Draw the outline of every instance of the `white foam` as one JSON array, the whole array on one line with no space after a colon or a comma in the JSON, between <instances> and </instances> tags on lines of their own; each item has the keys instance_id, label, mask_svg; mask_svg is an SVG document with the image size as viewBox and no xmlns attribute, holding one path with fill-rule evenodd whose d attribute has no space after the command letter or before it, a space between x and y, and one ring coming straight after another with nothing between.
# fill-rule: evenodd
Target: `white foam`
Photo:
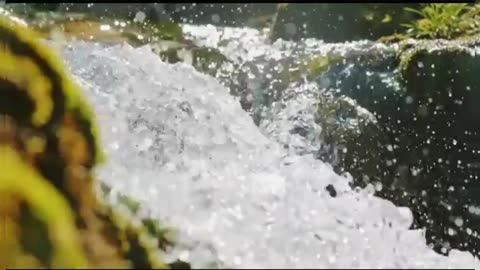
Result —
<instances>
[{"instance_id":1,"label":"white foam","mask_svg":"<svg viewBox=\"0 0 480 270\"><path fill-rule=\"evenodd\" d=\"M170 65L162 62L147 48L134 49L128 46L105 47L86 43L74 43L63 50L67 63L83 85L97 113L101 128L102 139L110 161L98 171L98 176L115 188L139 200L152 210L153 215L180 229L180 245L173 253L191 262L194 267L206 267L213 261L222 263L225 267L242 268L256 267L263 268L289 267L298 268L358 268L363 267L386 268L480 268L480 263L468 253L455 251L448 257L435 254L426 244L422 232L408 230L412 216L388 201L373 196L368 190L352 191L347 184L350 179L336 175L329 166L309 156L296 156L288 153L275 142L264 136L249 116L217 81L183 64ZM324 188L331 183L338 195L333 199Z\"/></svg>"}]
</instances>

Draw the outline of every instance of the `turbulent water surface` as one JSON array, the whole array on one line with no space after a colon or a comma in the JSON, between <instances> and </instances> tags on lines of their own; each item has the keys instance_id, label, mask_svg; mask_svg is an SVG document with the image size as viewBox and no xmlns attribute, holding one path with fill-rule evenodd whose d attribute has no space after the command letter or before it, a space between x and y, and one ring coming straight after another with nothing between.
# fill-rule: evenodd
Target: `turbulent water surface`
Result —
<instances>
[{"instance_id":1,"label":"turbulent water surface","mask_svg":"<svg viewBox=\"0 0 480 270\"><path fill-rule=\"evenodd\" d=\"M374 196L372 188L352 190L348 184L351 179L334 173L331 166L313 158L308 152L301 155L284 147L284 144L298 144L300 148L308 148L307 143L291 137L287 131L289 111L305 110L306 120L314 98L309 95L317 89L307 83L290 90L303 93L289 100L285 110L265 118L259 128L239 103L217 79L199 73L187 64L168 64L161 61L148 46L135 49L127 45L105 46L99 44L78 42L69 44L62 51L68 65L85 90L97 113L103 140L110 161L97 171L100 178L118 190L138 199L151 210L151 214L179 229L179 245L170 255L191 262L193 267L204 267L216 263L221 266L237 268L259 267L263 268L294 267L322 268L331 267L422 268L480 268L480 264L470 253L454 251L447 257L435 253L426 244L422 231L407 230L413 220L409 209L395 207L391 202ZM237 61L267 54L271 57L284 57L292 45L277 43L272 46L264 43L259 33L248 29L231 29L220 32L208 27L191 27L186 32L196 30L198 43L204 42L216 47L221 40L225 41L222 49L228 57ZM370 42L359 42L348 44L324 44L318 41L314 47L326 53L336 50L340 52L361 50L366 47L389 52L389 48L378 48ZM322 127L314 126L313 132L320 132Z\"/></svg>"}]
</instances>

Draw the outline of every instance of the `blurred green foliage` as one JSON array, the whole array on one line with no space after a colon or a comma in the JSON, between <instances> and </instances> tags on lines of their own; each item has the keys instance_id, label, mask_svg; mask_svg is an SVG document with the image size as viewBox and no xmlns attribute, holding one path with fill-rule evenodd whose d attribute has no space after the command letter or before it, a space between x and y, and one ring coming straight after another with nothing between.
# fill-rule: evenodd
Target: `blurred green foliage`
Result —
<instances>
[{"instance_id":1,"label":"blurred green foliage","mask_svg":"<svg viewBox=\"0 0 480 270\"><path fill-rule=\"evenodd\" d=\"M441 4L437 3L435 4L425 4L422 9L405 8L405 11L415 14L420 17L411 23L403 24L403 26L407 28L407 34L412 37L417 38L428 38L433 39L437 38L446 39L455 39L478 34L480 29L478 20L479 18L480 8L478 4L471 6L464 3Z\"/></svg>"}]
</instances>

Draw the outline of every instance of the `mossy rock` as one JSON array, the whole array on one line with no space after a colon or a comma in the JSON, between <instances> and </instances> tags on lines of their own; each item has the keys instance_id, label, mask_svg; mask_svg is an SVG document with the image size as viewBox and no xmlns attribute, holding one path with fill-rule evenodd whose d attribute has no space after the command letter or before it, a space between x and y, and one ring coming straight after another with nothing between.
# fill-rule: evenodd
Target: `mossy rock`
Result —
<instances>
[{"instance_id":1,"label":"mossy rock","mask_svg":"<svg viewBox=\"0 0 480 270\"><path fill-rule=\"evenodd\" d=\"M478 114L470 110L475 110L474 105L468 106L467 103L471 100L476 98L478 79L476 75L480 67L480 58L474 54L474 49L475 43L466 43L454 42L444 43L432 41L418 43L399 54L399 69L407 90L406 94L423 101L430 99L428 102L439 106L449 106L444 109L453 109L453 107L459 107L452 104L456 100L463 100L460 105L465 109L468 107L471 113Z\"/></svg>"},{"instance_id":2,"label":"mossy rock","mask_svg":"<svg viewBox=\"0 0 480 270\"><path fill-rule=\"evenodd\" d=\"M387 161L392 161L394 156L392 147L389 143L388 137L379 125L376 118L369 112L360 106L353 100L345 96L336 97L325 94L319 97L318 108L315 118L322 128L321 139L324 145L318 154L321 159L333 165L336 172L341 173L347 172L354 176L354 186L359 186L364 187L368 184L381 185L386 189L394 182L387 182L389 176L388 171L388 166L393 167L392 163L388 164Z\"/></svg>"},{"instance_id":3,"label":"mossy rock","mask_svg":"<svg viewBox=\"0 0 480 270\"><path fill-rule=\"evenodd\" d=\"M289 81L292 82L298 81L303 75L308 79L313 81L320 76L329 69L330 66L335 65L345 60L345 57L340 55L310 55L305 57L299 61L300 63L298 70L298 73L291 77Z\"/></svg>"},{"instance_id":4,"label":"mossy rock","mask_svg":"<svg viewBox=\"0 0 480 270\"><path fill-rule=\"evenodd\" d=\"M399 33L391 35L381 37L376 41L387 44L394 44L402 41L409 38L409 36L404 34L397 34Z\"/></svg>"},{"instance_id":5,"label":"mossy rock","mask_svg":"<svg viewBox=\"0 0 480 270\"><path fill-rule=\"evenodd\" d=\"M363 186L368 182L380 181L383 188L375 193L392 201L397 205L406 206L413 210L415 220L413 228L427 228L427 241L439 252L446 253L453 248L469 251L478 255L480 242L468 233L478 233L480 226L480 218L468 209L470 205L478 205L480 187L475 179L480 177L479 163L480 157L480 112L475 102L480 98L479 80L480 62L477 54L478 40L458 41L435 40L430 42L407 39L392 47L397 49L380 53L385 58L377 60L366 52L366 61L357 61L345 56L344 62L332 66L317 79L319 85L324 80L335 81L334 97L325 101L320 100L319 115L334 115L329 122L324 119L316 118L324 129L324 135L331 133L330 142L338 146L340 163L334 165L338 173L345 171L352 173L355 185ZM335 100L347 95L376 116L377 124L362 126L364 135L337 123L337 118L359 119L354 113L347 113L355 106ZM463 226L456 226L454 221L463 222ZM373 162L357 162L362 159ZM364 182L363 174L369 177ZM346 147L346 154L340 151ZM322 149L327 155L329 149ZM386 162L393 164L387 167Z\"/></svg>"},{"instance_id":6,"label":"mossy rock","mask_svg":"<svg viewBox=\"0 0 480 270\"><path fill-rule=\"evenodd\" d=\"M2 198L9 198L0 208L0 217L7 232L0 242L1 268L19 267L76 268L98 267L131 268L169 268L161 259L164 243L157 241L165 230L155 222L147 219L142 222L134 216L134 211L124 211L106 202L105 196L95 191L96 182L92 174L92 169L104 160L97 138L96 124L89 106L55 54L39 41L36 34L12 21L2 17L0 21L0 92L0 142L1 160L0 191Z\"/></svg>"},{"instance_id":7,"label":"mossy rock","mask_svg":"<svg viewBox=\"0 0 480 270\"><path fill-rule=\"evenodd\" d=\"M480 218L467 210L468 206L479 204L480 188L476 180L480 175L478 163L480 156L480 110L476 102L480 99L480 59L476 53L478 40L460 41L431 40L410 42L406 49L399 52L398 61L403 85L412 108L410 120L407 124L409 136L405 136L402 140L403 149L398 161L408 164L408 168L420 172L418 176L412 178L412 184L407 190L417 202L409 204L416 216L416 226L427 226L427 239L434 244L436 250L446 252L451 248L466 249L477 255L480 248L480 242L470 236L466 229L476 231L480 229ZM460 218L464 225L460 227L454 224L454 218ZM449 205L448 211L443 205Z\"/></svg>"},{"instance_id":8,"label":"mossy rock","mask_svg":"<svg viewBox=\"0 0 480 270\"><path fill-rule=\"evenodd\" d=\"M198 71L209 75L214 76L218 73L222 65L226 63L231 63L231 61L217 49L213 48L205 47L187 46L180 43L170 43L162 49L162 45L158 43L153 45L154 47L154 51L159 55L162 60L171 63L184 62L190 64Z\"/></svg>"}]
</instances>

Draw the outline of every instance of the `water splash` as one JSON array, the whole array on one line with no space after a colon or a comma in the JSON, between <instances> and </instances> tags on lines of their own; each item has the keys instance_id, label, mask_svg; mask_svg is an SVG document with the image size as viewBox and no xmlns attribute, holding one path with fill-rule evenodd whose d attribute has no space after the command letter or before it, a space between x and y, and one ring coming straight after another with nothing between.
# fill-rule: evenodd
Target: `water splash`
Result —
<instances>
[{"instance_id":1,"label":"water splash","mask_svg":"<svg viewBox=\"0 0 480 270\"><path fill-rule=\"evenodd\" d=\"M190 262L193 267L216 267L251 268L307 267L312 268L359 268L364 267L387 268L411 268L456 267L480 269L480 264L469 253L453 251L449 257L438 255L427 246L422 232L408 230L412 220L409 210L395 207L391 202L375 197L372 188L351 190L348 184L351 178L336 175L329 165L315 159L309 154L299 156L284 149L280 144L264 135L234 97L213 78L198 73L190 66L183 64L169 65L164 63L147 47L136 49L126 46L109 47L80 42L70 44L63 52L68 64L86 91L95 108L102 127L102 138L110 159L106 166L98 170L98 176L115 188L139 200L151 210L151 214L179 228L180 244L172 254ZM257 53L251 52L247 57L255 57ZM233 38L242 33L232 32Z\"/></svg>"}]
</instances>

